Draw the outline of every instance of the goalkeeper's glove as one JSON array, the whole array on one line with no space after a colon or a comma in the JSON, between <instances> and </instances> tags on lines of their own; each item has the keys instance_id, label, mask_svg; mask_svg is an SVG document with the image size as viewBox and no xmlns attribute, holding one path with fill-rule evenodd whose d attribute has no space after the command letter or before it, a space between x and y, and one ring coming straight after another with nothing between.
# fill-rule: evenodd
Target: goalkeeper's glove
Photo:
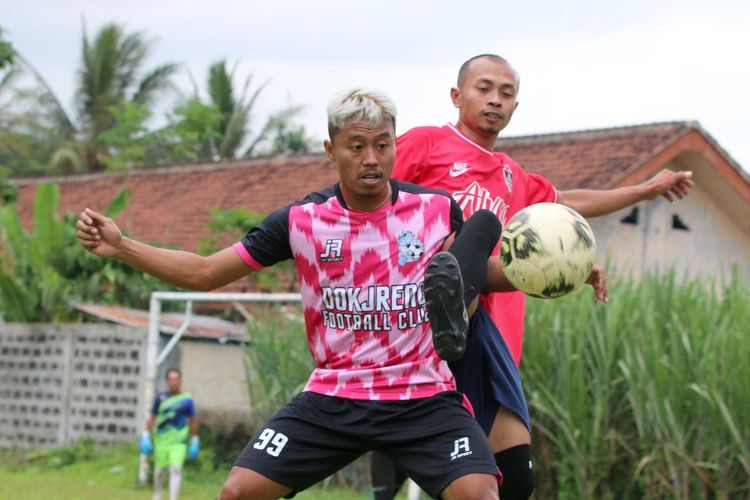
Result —
<instances>
[{"instance_id":1,"label":"goalkeeper's glove","mask_svg":"<svg viewBox=\"0 0 750 500\"><path fill-rule=\"evenodd\" d=\"M191 461L196 461L200 450L199 437L196 435L192 436L188 450L188 456Z\"/></svg>"},{"instance_id":2,"label":"goalkeeper's glove","mask_svg":"<svg viewBox=\"0 0 750 500\"><path fill-rule=\"evenodd\" d=\"M144 430L141 437L139 447L140 453L144 455L148 455L152 453L154 449L149 430Z\"/></svg>"}]
</instances>

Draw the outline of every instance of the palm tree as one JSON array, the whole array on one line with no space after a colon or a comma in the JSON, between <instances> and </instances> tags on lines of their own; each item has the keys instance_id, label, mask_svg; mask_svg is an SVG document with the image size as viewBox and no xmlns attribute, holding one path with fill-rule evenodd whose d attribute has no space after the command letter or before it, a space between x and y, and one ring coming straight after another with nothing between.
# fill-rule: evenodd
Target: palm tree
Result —
<instances>
[{"instance_id":1,"label":"palm tree","mask_svg":"<svg viewBox=\"0 0 750 500\"><path fill-rule=\"evenodd\" d=\"M171 86L170 79L177 69L176 64L165 64L144 72L145 61L152 49L153 40L146 40L141 32L127 34L119 25L107 24L99 31L93 40L89 40L84 30L82 40L82 59L74 101L76 114L75 119L71 118L40 73L16 52L17 70L31 76L35 84L31 90L15 87L11 90L16 98L11 99L14 110L0 109L0 115L4 125L12 125L0 140L0 153L24 155L35 144L41 146L37 151L46 151L51 143L55 146L42 163L45 170L62 171L79 170L94 171L105 169L102 162L103 146L99 136L104 132L117 126L113 110L124 102L150 106L160 93Z\"/></svg>"},{"instance_id":2,"label":"palm tree","mask_svg":"<svg viewBox=\"0 0 750 500\"><path fill-rule=\"evenodd\" d=\"M45 171L50 158L56 150L62 147L72 140L75 130L61 105L45 80L23 56L7 44L5 48L11 52L3 56L4 70L0 78L0 162L11 175L32 174ZM31 87L23 86L29 78L33 81Z\"/></svg>"},{"instance_id":3,"label":"palm tree","mask_svg":"<svg viewBox=\"0 0 750 500\"><path fill-rule=\"evenodd\" d=\"M217 145L217 153L221 159L236 157L237 150L247 137L248 133L248 123L252 109L261 91L268 83L268 79L255 89L250 96L247 95L253 75L249 75L245 80L240 96L236 98L233 86L237 65L228 73L226 63L223 59L211 65L209 69L208 82L208 93L211 103L216 106L221 114L221 120L219 124L220 139Z\"/></svg>"},{"instance_id":4,"label":"palm tree","mask_svg":"<svg viewBox=\"0 0 750 500\"><path fill-rule=\"evenodd\" d=\"M165 64L148 71L143 77L139 77L143 70L144 63L152 47L153 41L146 41L142 33L125 34L120 26L110 24L102 28L92 43L83 33L82 67L79 71L79 81L75 96L85 163L90 170L98 170L103 168L100 159L102 151L99 134L117 125L111 109L124 101L150 106L160 92L172 86L170 80L177 69L176 64Z\"/></svg>"},{"instance_id":5,"label":"palm tree","mask_svg":"<svg viewBox=\"0 0 750 500\"><path fill-rule=\"evenodd\" d=\"M250 93L253 75L247 76L238 97L235 87L236 64L231 70L227 69L226 60L221 60L209 66L207 86L209 105L217 109L221 116L218 126L218 137L210 144L206 144L202 150L212 152L203 160L212 161L242 157L252 157L258 153L260 145L269 139L269 135L282 124L286 124L305 107L298 105L290 105L269 117L259 132L254 134L250 127L252 111L259 95L269 82L268 79ZM196 86L193 99L200 101Z\"/></svg>"}]
</instances>

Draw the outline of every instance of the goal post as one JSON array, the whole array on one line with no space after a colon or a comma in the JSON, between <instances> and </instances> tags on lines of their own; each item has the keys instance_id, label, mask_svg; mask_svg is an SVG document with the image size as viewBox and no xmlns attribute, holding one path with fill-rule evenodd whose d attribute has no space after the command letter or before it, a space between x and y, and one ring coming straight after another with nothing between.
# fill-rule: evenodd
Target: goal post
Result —
<instances>
[{"instance_id":1,"label":"goal post","mask_svg":"<svg viewBox=\"0 0 750 500\"><path fill-rule=\"evenodd\" d=\"M193 316L193 305L198 302L212 302L233 303L240 302L263 303L301 303L301 295L297 293L233 293L211 292L176 292L158 291L152 293L150 299L145 366L145 380L143 392L143 408L139 415L138 429L143 429L151 409L151 404L155 396L156 380L159 365L165 360L170 351L174 348L189 326ZM170 301L185 302L185 319L164 348L159 353L159 338L162 303ZM141 455L140 460L138 479L140 484L145 484L148 476L148 461L146 455Z\"/></svg>"}]
</instances>

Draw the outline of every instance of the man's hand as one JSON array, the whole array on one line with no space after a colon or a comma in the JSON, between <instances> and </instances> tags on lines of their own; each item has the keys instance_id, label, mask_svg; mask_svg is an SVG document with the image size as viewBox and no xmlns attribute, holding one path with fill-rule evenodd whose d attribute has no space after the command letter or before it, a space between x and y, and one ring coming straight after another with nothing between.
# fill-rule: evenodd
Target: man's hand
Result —
<instances>
[{"instance_id":1,"label":"man's hand","mask_svg":"<svg viewBox=\"0 0 750 500\"><path fill-rule=\"evenodd\" d=\"M153 451L153 446L150 435L149 431L143 431L140 441L139 448L140 453L144 455L150 455Z\"/></svg>"},{"instance_id":2,"label":"man's hand","mask_svg":"<svg viewBox=\"0 0 750 500\"><path fill-rule=\"evenodd\" d=\"M648 199L653 199L660 195L665 197L670 203L687 196L694 183L692 179L692 171L674 171L667 169L663 169L652 178L645 182L649 193Z\"/></svg>"},{"instance_id":3,"label":"man's hand","mask_svg":"<svg viewBox=\"0 0 750 500\"><path fill-rule=\"evenodd\" d=\"M594 265L586 283L592 286L595 294L594 298L594 302L603 301L601 302L608 303L608 281L603 268L597 265Z\"/></svg>"},{"instance_id":4,"label":"man's hand","mask_svg":"<svg viewBox=\"0 0 750 500\"><path fill-rule=\"evenodd\" d=\"M96 255L106 257L113 257L117 255L122 239L122 233L112 219L96 212L86 207L79 215L76 225L77 230L76 235L83 247Z\"/></svg>"},{"instance_id":5,"label":"man's hand","mask_svg":"<svg viewBox=\"0 0 750 500\"><path fill-rule=\"evenodd\" d=\"M196 461L200 450L199 439L197 435L192 436L188 450L188 456L191 461Z\"/></svg>"}]
</instances>

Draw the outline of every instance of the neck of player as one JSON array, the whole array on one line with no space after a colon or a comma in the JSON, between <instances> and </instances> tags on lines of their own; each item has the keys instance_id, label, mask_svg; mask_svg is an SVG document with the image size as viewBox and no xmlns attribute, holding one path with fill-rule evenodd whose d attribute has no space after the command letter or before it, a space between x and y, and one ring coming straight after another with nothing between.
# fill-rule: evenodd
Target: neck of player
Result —
<instances>
[{"instance_id":1,"label":"neck of player","mask_svg":"<svg viewBox=\"0 0 750 500\"><path fill-rule=\"evenodd\" d=\"M456 123L456 127L464 133L468 137L475 142L489 150L493 150L498 134L494 134L487 135L486 133L480 134L468 127L460 121Z\"/></svg>"},{"instance_id":2,"label":"neck of player","mask_svg":"<svg viewBox=\"0 0 750 500\"><path fill-rule=\"evenodd\" d=\"M390 181L387 181L385 188L376 195L370 197L358 195L351 193L347 193L345 189L342 188L342 193L347 206L351 209L360 211L375 212L387 203L390 199L392 194Z\"/></svg>"}]
</instances>

